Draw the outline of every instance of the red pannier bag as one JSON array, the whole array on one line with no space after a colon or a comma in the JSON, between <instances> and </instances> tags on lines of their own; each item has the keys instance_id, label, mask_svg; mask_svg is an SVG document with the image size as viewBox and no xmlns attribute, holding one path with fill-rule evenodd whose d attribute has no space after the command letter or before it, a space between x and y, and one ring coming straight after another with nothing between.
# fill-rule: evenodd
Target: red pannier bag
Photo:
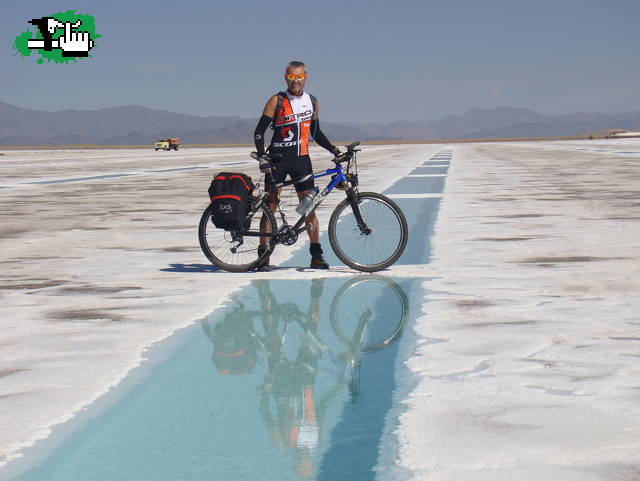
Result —
<instances>
[{"instance_id":1,"label":"red pannier bag","mask_svg":"<svg viewBox=\"0 0 640 481\"><path fill-rule=\"evenodd\" d=\"M245 218L249 203L249 197L254 188L253 184L250 177L241 173L219 172L212 181L208 191L212 205L211 213L213 222L216 227L228 230L235 230L239 229Z\"/></svg>"}]
</instances>

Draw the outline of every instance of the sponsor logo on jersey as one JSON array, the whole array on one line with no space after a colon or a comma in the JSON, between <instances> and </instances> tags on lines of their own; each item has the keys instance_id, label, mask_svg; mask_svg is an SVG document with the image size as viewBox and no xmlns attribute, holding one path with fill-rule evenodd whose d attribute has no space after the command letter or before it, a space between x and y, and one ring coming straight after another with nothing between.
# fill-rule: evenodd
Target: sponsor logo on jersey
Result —
<instances>
[{"instance_id":1,"label":"sponsor logo on jersey","mask_svg":"<svg viewBox=\"0 0 640 481\"><path fill-rule=\"evenodd\" d=\"M292 141L295 135L295 134L291 127L284 127L282 130L282 137L284 142L288 142Z\"/></svg>"},{"instance_id":2,"label":"sponsor logo on jersey","mask_svg":"<svg viewBox=\"0 0 640 481\"><path fill-rule=\"evenodd\" d=\"M288 115L282 115L278 117L277 122L279 124L287 123L295 121L297 119L302 120L300 121L310 120L312 115L312 110L310 109L304 112L296 113Z\"/></svg>"},{"instance_id":3,"label":"sponsor logo on jersey","mask_svg":"<svg viewBox=\"0 0 640 481\"><path fill-rule=\"evenodd\" d=\"M276 147L290 147L295 146L299 143L296 141L292 141L290 142L277 142L273 143L273 146Z\"/></svg>"}]
</instances>

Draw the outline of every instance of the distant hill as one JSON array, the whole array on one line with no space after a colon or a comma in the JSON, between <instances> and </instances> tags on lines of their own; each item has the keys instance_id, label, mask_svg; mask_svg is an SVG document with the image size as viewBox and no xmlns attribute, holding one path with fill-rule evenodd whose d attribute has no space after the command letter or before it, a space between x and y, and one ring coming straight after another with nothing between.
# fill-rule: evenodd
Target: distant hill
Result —
<instances>
[{"instance_id":1,"label":"distant hill","mask_svg":"<svg viewBox=\"0 0 640 481\"><path fill-rule=\"evenodd\" d=\"M202 117L150 109L135 105L102 109L95 111L68 110L55 112L49 112L26 109L0 102L0 145L59 145L85 143L90 144L122 145L131 144L148 144L161 137L174 136L183 132L194 131L212 131L242 120L238 117Z\"/></svg>"},{"instance_id":2,"label":"distant hill","mask_svg":"<svg viewBox=\"0 0 640 481\"><path fill-rule=\"evenodd\" d=\"M450 115L438 120L425 122L395 122L387 125L367 124L360 126L370 137L396 139L467 139L552 137L580 135L588 132L615 128L629 130L640 128L640 112L631 112L611 114L593 113L577 113L565 115L549 116L525 109L500 107L488 110L475 108L460 116Z\"/></svg>"},{"instance_id":3,"label":"distant hill","mask_svg":"<svg viewBox=\"0 0 640 481\"><path fill-rule=\"evenodd\" d=\"M151 109L135 105L88 111L69 110L54 112L31 110L0 102L0 145L59 145L82 144L113 145L145 145L165 137L180 137L184 143L251 143L257 119L243 119L239 117L196 116ZM475 108L460 116L450 115L436 121L414 122L399 121L386 124L367 123L347 125L323 122L321 126L330 138L342 141L353 140L418 140L568 136L612 128L631 130L640 130L640 112L631 112L611 114L597 113L576 113L567 115L549 116L525 109L501 107L487 110Z\"/></svg>"}]
</instances>

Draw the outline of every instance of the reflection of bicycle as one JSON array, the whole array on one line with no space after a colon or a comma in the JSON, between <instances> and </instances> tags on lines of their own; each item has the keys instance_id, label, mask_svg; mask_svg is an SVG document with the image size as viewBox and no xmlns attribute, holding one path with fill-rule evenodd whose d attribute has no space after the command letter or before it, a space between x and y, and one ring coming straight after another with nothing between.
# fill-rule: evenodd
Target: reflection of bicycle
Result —
<instances>
[{"instance_id":1,"label":"reflection of bicycle","mask_svg":"<svg viewBox=\"0 0 640 481\"><path fill-rule=\"evenodd\" d=\"M275 216L268 207L267 199L278 192L268 191L261 196L250 198L249 209L242 229L227 231L215 228L211 218L211 204L205 210L199 223L199 241L204 254L214 264L223 269L234 272L244 272L254 268L269 257L278 244L293 245L298 239L299 234L306 230L305 220L321 203L332 190L337 187L345 191L346 197L334 210L329 221L328 232L330 243L338 258L350 267L360 271L371 272L382 270L393 264L404 252L408 237L408 226L404 215L398 205L384 195L371 192L359 192L358 185L356 154L359 141L347 146L347 152L334 159L335 168L313 174L313 179L331 175L330 183L309 201L295 225L288 225L278 199L278 211L283 223L278 227ZM267 249L258 256L259 237L267 238ZM305 179L294 179L275 185L273 189L293 184ZM266 228L260 232L260 220L265 218ZM346 169L342 169L342 163L346 163Z\"/></svg>"},{"instance_id":2,"label":"reflection of bicycle","mask_svg":"<svg viewBox=\"0 0 640 481\"><path fill-rule=\"evenodd\" d=\"M367 338L359 344L361 351L369 351L384 348L397 339L404 328L408 315L408 299L406 294L399 284L388 278L381 276L355 277L343 285L334 296L331 307L331 322L332 328L337 337L350 346L356 339L355 333L365 328L372 314L370 308L358 315L363 299L374 296L376 300L376 317L389 321L381 329L379 324L375 330L369 329ZM383 291L379 292L382 285Z\"/></svg>"},{"instance_id":3,"label":"reflection of bicycle","mask_svg":"<svg viewBox=\"0 0 640 481\"><path fill-rule=\"evenodd\" d=\"M266 369L262 383L258 389L260 414L274 444L291 449L299 480L314 479L314 455L326 429L325 413L335 398L346 391L352 399L357 399L359 391L359 365L363 353L384 349L399 338L408 318L408 299L401 286L389 278L372 275L350 279L340 286L330 302L330 328L321 324L321 300L327 279L313 279L310 284L310 296L301 302L309 305L306 309L299 307L299 302L278 302L271 288L272 283L281 281L258 280L251 283L258 293L259 305L248 295L246 302L254 305L248 306L237 299L233 308L227 312L222 320L212 325L206 319L201 326L214 346L213 362L221 374L240 374L250 372L261 350L266 356Z\"/></svg>"},{"instance_id":4,"label":"reflection of bicycle","mask_svg":"<svg viewBox=\"0 0 640 481\"><path fill-rule=\"evenodd\" d=\"M358 358L360 353L383 349L396 340L402 332L408 319L408 297L400 285L390 278L376 275L351 278L341 286L333 297L330 308L330 322L332 330L338 340L348 348L349 356L352 360ZM251 283L257 288L260 300L260 310L247 309L245 304L236 299L234 308L226 313L224 319L213 327L206 320L202 327L214 344L216 355L214 361L226 358L230 363L232 358L249 355L253 360L245 364L252 367L259 348L269 351L269 343L276 335L279 344L286 337L290 324L297 324L324 353L330 349L311 332L305 320L308 316L293 302L279 303L270 289L270 281L262 280ZM319 298L324 279L314 279L312 285L312 297ZM254 321L257 317L262 320L262 333L255 329ZM248 370L228 369L226 373L242 373ZM376 306L362 307L369 300ZM371 323L375 313L375 322Z\"/></svg>"}]
</instances>

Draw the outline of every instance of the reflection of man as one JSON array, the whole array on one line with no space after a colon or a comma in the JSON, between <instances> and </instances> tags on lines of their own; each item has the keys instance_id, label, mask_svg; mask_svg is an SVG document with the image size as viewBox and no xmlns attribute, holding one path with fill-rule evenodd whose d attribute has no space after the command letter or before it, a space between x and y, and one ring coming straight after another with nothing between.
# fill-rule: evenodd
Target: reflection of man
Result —
<instances>
[{"instance_id":1,"label":"reflection of man","mask_svg":"<svg viewBox=\"0 0 640 481\"><path fill-rule=\"evenodd\" d=\"M263 418L270 430L274 442L278 445L295 449L296 471L300 479L313 479L314 469L313 459L320 437L319 421L314 390L318 362L322 354L316 335L320 317L320 300L322 293L324 279L313 279L311 289L311 298L306 321L299 319L302 330L300 334L300 345L296 358L292 360L286 358L284 350L284 336L276 335L270 336L270 341L266 344L268 364L268 372L263 386L260 407ZM272 306L270 298L261 296L261 306L264 312L265 329L274 332L274 318L268 314Z\"/></svg>"},{"instance_id":2,"label":"reflection of man","mask_svg":"<svg viewBox=\"0 0 640 481\"><path fill-rule=\"evenodd\" d=\"M254 134L254 138L259 160L260 170L264 173L271 172L276 183L283 183L288 174L292 179L303 179L294 184L299 199L302 200L314 186L314 178L309 176L313 173L308 149L311 136L321 146L336 156L340 154L339 150L332 144L320 129L319 122L319 106L314 97L304 91L305 84L308 75L304 62L292 61L287 66L285 73L285 80L287 84L287 90L271 97L266 104ZM328 269L328 265L324 259L319 237L319 223L313 211L306 219L307 230L310 240L311 268ZM273 165L265 155L264 135L267 128L272 122L274 130L271 144L268 149L269 153L283 156ZM277 206L277 199L272 196L268 202L270 210L275 213ZM266 249L266 237L262 237L259 255ZM258 270L269 270L268 258ZM261 221L261 231L266 230L266 218ZM266 182L270 180L267 175Z\"/></svg>"},{"instance_id":3,"label":"reflection of man","mask_svg":"<svg viewBox=\"0 0 640 481\"><path fill-rule=\"evenodd\" d=\"M320 319L320 300L323 290L324 279L313 279L310 290L311 298L306 315L293 303L278 303L270 288L270 280L256 281L253 285L257 287L261 308L248 310L242 305L225 314L225 318L213 327L205 319L202 323L202 328L214 347L212 358L214 364L220 374L246 374L254 367L259 347L266 351L267 370L263 384L260 388L260 412L275 445L292 449L295 460L295 468L298 480L312 480L315 474L314 457L320 439L320 428L326 401L316 399L314 391L318 364L324 349L316 334ZM285 345L295 326L299 326L299 347L293 358L287 358ZM263 334L252 325L255 316L261 316Z\"/></svg>"}]
</instances>

